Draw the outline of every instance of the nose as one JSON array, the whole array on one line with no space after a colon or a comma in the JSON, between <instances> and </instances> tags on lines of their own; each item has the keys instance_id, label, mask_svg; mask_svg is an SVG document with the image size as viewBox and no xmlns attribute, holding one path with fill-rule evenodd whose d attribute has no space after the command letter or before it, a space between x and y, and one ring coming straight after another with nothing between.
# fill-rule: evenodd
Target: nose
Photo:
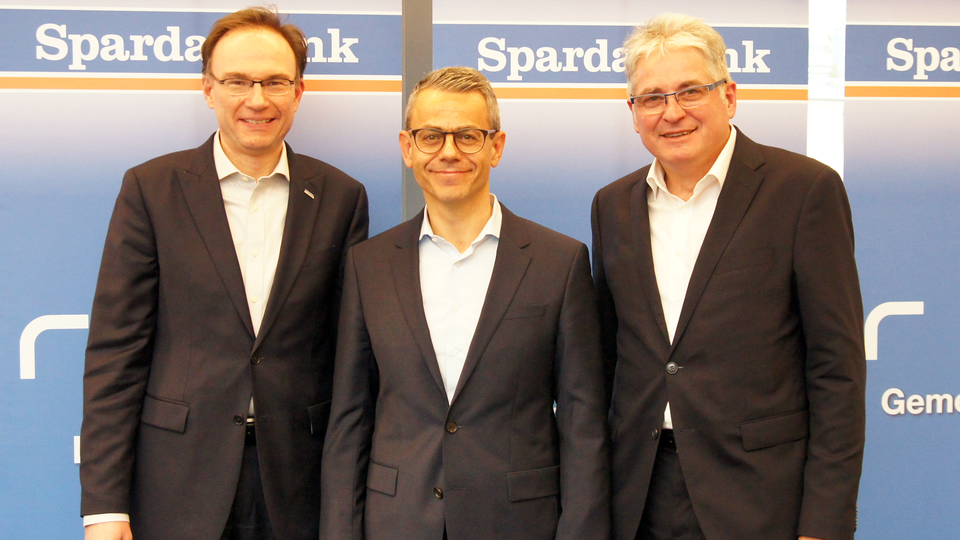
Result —
<instances>
[{"instance_id":1,"label":"nose","mask_svg":"<svg viewBox=\"0 0 960 540\"><path fill-rule=\"evenodd\" d=\"M459 157L459 150L455 143L454 134L449 133L444 136L444 142L439 152L440 157L444 159L455 159Z\"/></svg>"},{"instance_id":2,"label":"nose","mask_svg":"<svg viewBox=\"0 0 960 540\"><path fill-rule=\"evenodd\" d=\"M254 83L253 87L251 87L246 97L247 104L253 107L263 106L268 102L263 88L262 83Z\"/></svg>"},{"instance_id":3,"label":"nose","mask_svg":"<svg viewBox=\"0 0 960 540\"><path fill-rule=\"evenodd\" d=\"M686 115L685 110L680 104L676 94L666 96L664 104L664 110L661 116L669 121L675 121L681 119Z\"/></svg>"}]
</instances>

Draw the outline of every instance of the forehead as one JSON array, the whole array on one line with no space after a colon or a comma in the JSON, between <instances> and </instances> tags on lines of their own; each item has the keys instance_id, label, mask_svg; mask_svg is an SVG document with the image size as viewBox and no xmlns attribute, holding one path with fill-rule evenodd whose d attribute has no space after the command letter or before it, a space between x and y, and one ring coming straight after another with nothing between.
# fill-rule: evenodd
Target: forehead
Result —
<instances>
[{"instance_id":1,"label":"forehead","mask_svg":"<svg viewBox=\"0 0 960 540\"><path fill-rule=\"evenodd\" d=\"M489 113L485 99L479 91L460 92L435 89L423 89L419 94L411 112L411 126L415 128L427 126L448 129L464 127L477 127L489 129Z\"/></svg>"},{"instance_id":2,"label":"forehead","mask_svg":"<svg viewBox=\"0 0 960 540\"><path fill-rule=\"evenodd\" d=\"M259 27L248 27L230 31L218 41L211 54L210 64L220 71L226 70L231 73L242 74L264 73L277 74L285 73L291 76L296 75L296 60L292 49L282 35L271 29Z\"/></svg>"},{"instance_id":3,"label":"forehead","mask_svg":"<svg viewBox=\"0 0 960 540\"><path fill-rule=\"evenodd\" d=\"M713 82L710 76L707 61L698 51L690 49L681 49L667 52L663 55L655 54L645 58L638 62L634 75L634 83L636 91L657 90L669 90L693 84L708 84Z\"/></svg>"}]
</instances>

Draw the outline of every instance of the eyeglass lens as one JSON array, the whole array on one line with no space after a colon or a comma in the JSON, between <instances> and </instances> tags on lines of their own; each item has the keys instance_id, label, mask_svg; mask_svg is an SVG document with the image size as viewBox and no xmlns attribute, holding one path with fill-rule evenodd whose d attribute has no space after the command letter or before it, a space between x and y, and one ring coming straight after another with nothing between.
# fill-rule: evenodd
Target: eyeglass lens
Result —
<instances>
[{"instance_id":1,"label":"eyeglass lens","mask_svg":"<svg viewBox=\"0 0 960 540\"><path fill-rule=\"evenodd\" d=\"M462 153L472 154L481 150L484 145L487 133L483 130L474 128L463 129L456 132L444 132L440 130L429 128L415 130L414 137L417 146L423 153L434 153L439 151L443 146L446 139L446 135L453 135L453 139L456 146Z\"/></svg>"}]
</instances>

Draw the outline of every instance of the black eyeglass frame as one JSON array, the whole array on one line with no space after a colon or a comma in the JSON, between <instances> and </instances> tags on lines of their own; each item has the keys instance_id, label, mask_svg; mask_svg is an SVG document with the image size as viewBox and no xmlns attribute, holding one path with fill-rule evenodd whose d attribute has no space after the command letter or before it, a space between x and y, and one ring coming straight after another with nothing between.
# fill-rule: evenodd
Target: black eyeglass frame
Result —
<instances>
[{"instance_id":1,"label":"black eyeglass frame","mask_svg":"<svg viewBox=\"0 0 960 540\"><path fill-rule=\"evenodd\" d=\"M412 130L407 130L413 139L415 145L420 152L427 154L434 154L440 152L446 143L446 137L452 134L455 147L462 153L470 155L480 152L485 146L486 140L495 133L499 131L495 129L486 130L479 128L466 127L456 131L447 132L434 128L420 128ZM466 131L478 131L483 133L483 141L478 149L471 151L465 150L460 147L456 135ZM417 133L424 131L432 131L441 134L445 139L436 150L428 151L421 148L417 139Z\"/></svg>"},{"instance_id":2,"label":"black eyeglass frame","mask_svg":"<svg viewBox=\"0 0 960 540\"><path fill-rule=\"evenodd\" d=\"M629 96L628 101L631 105L636 105L636 100L643 98L654 96L660 96L664 98L660 108L656 110L650 111L646 110L642 105L634 110L639 109L640 112L646 114L657 114L661 113L665 110L667 101L670 96L674 96L679 106L685 110L696 108L702 105L702 102L691 106L685 106L680 100L679 95L692 90L696 90L704 87L709 93L720 85L729 81L726 77L713 83L688 87L671 93L653 93L634 96Z\"/></svg>"},{"instance_id":3,"label":"black eyeglass frame","mask_svg":"<svg viewBox=\"0 0 960 540\"><path fill-rule=\"evenodd\" d=\"M255 85L259 84L266 95L275 96L280 96L287 95L297 82L296 80L291 80L283 78L274 78L262 80L257 80L235 77L220 79L213 77L214 81L223 86L229 95L238 96L244 96L250 93ZM229 92L229 87L226 81L243 81L250 84L246 88L246 92L239 94L234 94ZM288 83L285 87L285 92L278 94L274 93L270 93L264 83L277 82L281 81Z\"/></svg>"}]
</instances>

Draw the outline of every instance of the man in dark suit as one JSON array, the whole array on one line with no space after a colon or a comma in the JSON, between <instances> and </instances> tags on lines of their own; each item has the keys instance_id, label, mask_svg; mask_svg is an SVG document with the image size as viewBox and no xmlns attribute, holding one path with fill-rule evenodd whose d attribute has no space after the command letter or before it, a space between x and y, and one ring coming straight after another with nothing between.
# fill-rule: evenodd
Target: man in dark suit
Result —
<instances>
[{"instance_id":1,"label":"man in dark suit","mask_svg":"<svg viewBox=\"0 0 960 540\"><path fill-rule=\"evenodd\" d=\"M324 454L320 538L327 540L608 539L609 535L609 472L597 314L585 245L510 213L489 191L489 171L498 164L505 144L496 98L486 78L470 68L444 68L428 75L411 94L399 140L406 166L411 167L427 201L419 216L354 248L348 255L330 424Z\"/></svg>"},{"instance_id":2,"label":"man in dark suit","mask_svg":"<svg viewBox=\"0 0 960 540\"><path fill-rule=\"evenodd\" d=\"M315 540L318 533L321 450L329 411L342 267L347 249L367 236L367 203L363 186L332 166L294 152L284 143L302 95L307 46L302 32L266 9L248 9L226 16L215 24L202 49L204 96L218 118L219 131L198 148L157 158L126 172L109 228L93 307L84 378L84 416L81 434L81 509L88 539L240 539Z\"/></svg>"},{"instance_id":3,"label":"man in dark suit","mask_svg":"<svg viewBox=\"0 0 960 540\"><path fill-rule=\"evenodd\" d=\"M594 273L601 309L602 342L613 394L609 418L613 445L613 520L616 539L781 540L854 538L856 500L863 456L865 371L862 312L850 209L840 177L830 168L804 156L754 143L729 123L736 110L736 86L727 71L723 38L701 20L666 13L637 29L624 45L634 126L656 161L598 191L592 210Z\"/></svg>"}]
</instances>

